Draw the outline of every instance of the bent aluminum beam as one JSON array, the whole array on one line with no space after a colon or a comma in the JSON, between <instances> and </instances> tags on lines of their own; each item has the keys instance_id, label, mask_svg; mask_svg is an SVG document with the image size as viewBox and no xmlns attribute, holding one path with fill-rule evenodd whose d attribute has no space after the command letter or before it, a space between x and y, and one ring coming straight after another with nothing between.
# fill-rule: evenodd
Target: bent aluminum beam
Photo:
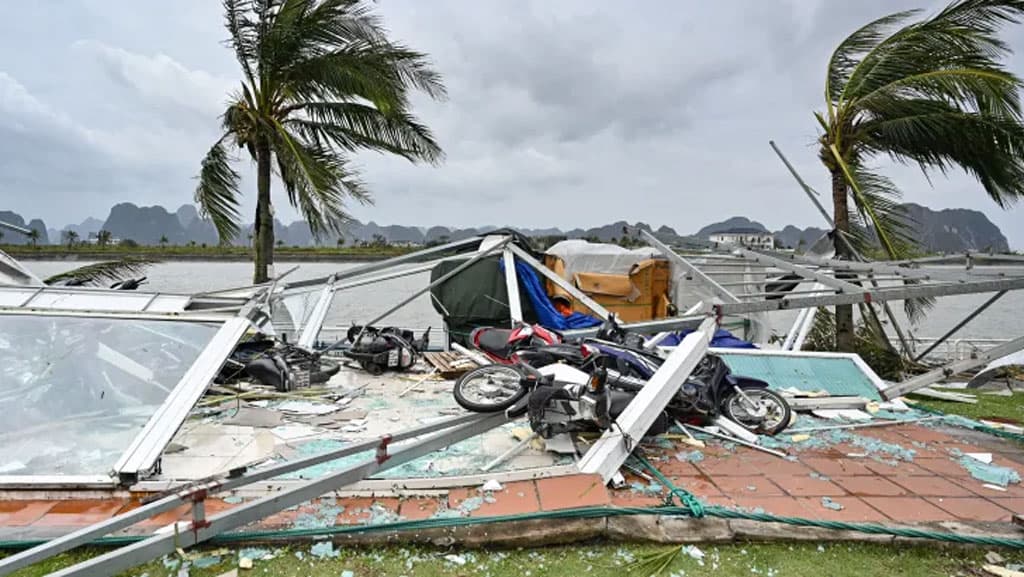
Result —
<instances>
[{"instance_id":1,"label":"bent aluminum beam","mask_svg":"<svg viewBox=\"0 0 1024 577\"><path fill-rule=\"evenodd\" d=\"M688 329L696 329L708 317L705 315L693 316L673 317L663 319L622 324L622 328L641 334L652 334L661 332ZM592 328L563 331L564 337L579 338L595 336L600 327L590 327Z\"/></svg>"},{"instance_id":2,"label":"bent aluminum beam","mask_svg":"<svg viewBox=\"0 0 1024 577\"><path fill-rule=\"evenodd\" d=\"M610 314L608 310L581 291L570 282L560 276L543 264L534 258L524 250L514 244L510 244L509 249L519 258L529 265L538 272L564 290L602 319L607 319Z\"/></svg>"},{"instance_id":3,"label":"bent aluminum beam","mask_svg":"<svg viewBox=\"0 0 1024 577\"><path fill-rule=\"evenodd\" d=\"M508 304L512 326L514 327L523 321L522 303L519 291L519 282L517 272L515 266L514 253L509 249L509 245L506 245L502 252Z\"/></svg>"},{"instance_id":4,"label":"bent aluminum beam","mask_svg":"<svg viewBox=\"0 0 1024 577\"><path fill-rule=\"evenodd\" d=\"M386 269L396 265L416 260L422 257L440 253L474 244L480 244L482 237L477 236L421 250L376 262L366 264L338 272L332 276L337 280L342 280L356 277ZM332 277L328 276L294 282L286 284L286 288L295 288L318 285L328 281Z\"/></svg>"},{"instance_id":5,"label":"bent aluminum beam","mask_svg":"<svg viewBox=\"0 0 1024 577\"><path fill-rule=\"evenodd\" d=\"M763 262L792 273L808 280L813 280L818 283L845 293L863 293L868 291L862 287L829 275L823 274L778 258L740 247L739 252L745 257L759 263Z\"/></svg>"},{"instance_id":6,"label":"bent aluminum beam","mask_svg":"<svg viewBox=\"0 0 1024 577\"><path fill-rule=\"evenodd\" d=\"M305 322L301 333L297 342L298 346L309 350L313 349L333 300L336 289L332 276L322 290L321 294Z\"/></svg>"},{"instance_id":7,"label":"bent aluminum beam","mask_svg":"<svg viewBox=\"0 0 1024 577\"><path fill-rule=\"evenodd\" d=\"M296 488L271 495L208 518L203 524L194 524L187 531L162 533L51 574L65 577L115 574L181 548L186 548L205 541L224 532L244 526L286 509L368 477L374 473L400 465L460 441L477 435L507 422L509 418L503 413L493 413L402 447L391 453L386 452L327 476L304 484Z\"/></svg>"},{"instance_id":8,"label":"bent aluminum beam","mask_svg":"<svg viewBox=\"0 0 1024 577\"><path fill-rule=\"evenodd\" d=\"M943 335L937 339L921 353L914 358L915 361L920 361L926 357L929 353L939 346L959 330L997 301L1008 292L1004 290L997 293L969 314Z\"/></svg>"},{"instance_id":9,"label":"bent aluminum beam","mask_svg":"<svg viewBox=\"0 0 1024 577\"><path fill-rule=\"evenodd\" d=\"M776 300L718 304L714 306L721 315L741 315L754 312L801 309L801 308L913 299L911 298L950 296L1024 289L1024 277L1010 279L990 280L940 284L922 284L877 288L861 294L852 294L846 293L804 297L784 298Z\"/></svg>"},{"instance_id":10,"label":"bent aluminum beam","mask_svg":"<svg viewBox=\"0 0 1024 577\"><path fill-rule=\"evenodd\" d=\"M886 400L891 400L928 386L958 373L983 366L994 360L1004 356L1024 349L1024 335L1008 342L981 352L974 358L957 361L891 386L881 391L882 397Z\"/></svg>"},{"instance_id":11,"label":"bent aluminum beam","mask_svg":"<svg viewBox=\"0 0 1024 577\"><path fill-rule=\"evenodd\" d=\"M386 439L376 438L346 445L338 449L262 469L251 471L236 477L217 477L178 488L172 493L124 513L90 526L51 540L0 560L0 576L78 547L147 519L191 502L191 496L198 491L206 491L210 494L229 491L298 471L323 463L376 449ZM398 432L390 437L390 443L397 443L439 431L486 419L487 415L465 414L445 420Z\"/></svg>"},{"instance_id":12,"label":"bent aluminum beam","mask_svg":"<svg viewBox=\"0 0 1024 577\"><path fill-rule=\"evenodd\" d=\"M163 451L214 377L250 326L250 319L238 317L225 322L182 377L171 393L114 466L114 472L123 478L132 479L152 469Z\"/></svg>"},{"instance_id":13,"label":"bent aluminum beam","mask_svg":"<svg viewBox=\"0 0 1024 577\"><path fill-rule=\"evenodd\" d=\"M646 241L659 251L671 262L685 269L700 283L704 285L716 296L724 302L729 303L738 303L739 299L732 293L713 280L697 267L684 258L673 251L651 234L645 230L640 230Z\"/></svg>"},{"instance_id":14,"label":"bent aluminum beam","mask_svg":"<svg viewBox=\"0 0 1024 577\"><path fill-rule=\"evenodd\" d=\"M715 318L707 318L696 331L687 335L669 356L615 421L615 425L602 436L581 459L578 466L582 472L600 474L606 484L611 480L666 406L706 353L716 326Z\"/></svg>"}]
</instances>

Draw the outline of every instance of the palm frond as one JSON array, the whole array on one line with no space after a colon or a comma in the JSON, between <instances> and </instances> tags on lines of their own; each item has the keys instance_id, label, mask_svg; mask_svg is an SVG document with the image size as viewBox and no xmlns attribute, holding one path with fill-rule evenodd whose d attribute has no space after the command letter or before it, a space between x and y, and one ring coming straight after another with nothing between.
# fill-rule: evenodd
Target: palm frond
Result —
<instances>
[{"instance_id":1,"label":"palm frond","mask_svg":"<svg viewBox=\"0 0 1024 577\"><path fill-rule=\"evenodd\" d=\"M826 101L831 104L840 101L845 90L847 82L859 67L869 66L872 61L870 54L891 33L892 27L919 12L919 10L909 10L888 15L870 22L853 33L841 42L831 56L826 77Z\"/></svg>"},{"instance_id":2,"label":"palm frond","mask_svg":"<svg viewBox=\"0 0 1024 577\"><path fill-rule=\"evenodd\" d=\"M411 161L424 160L437 164L443 157L443 153L429 128L422 124L412 115L403 111L396 111L386 114L370 105L345 102L319 102L306 105L302 108L305 118L292 118L285 122L308 139L322 145L332 144L345 150L354 151L361 149L381 150L401 156Z\"/></svg>"},{"instance_id":3,"label":"palm frond","mask_svg":"<svg viewBox=\"0 0 1024 577\"><path fill-rule=\"evenodd\" d=\"M194 199L199 205L201 215L211 219L222 242L232 239L237 235L239 228L238 196L240 175L230 165L230 158L224 146L225 135L213 145L202 162Z\"/></svg>"},{"instance_id":4,"label":"palm frond","mask_svg":"<svg viewBox=\"0 0 1024 577\"><path fill-rule=\"evenodd\" d=\"M329 149L305 142L289 132L285 126L279 124L273 144L278 163L279 174L287 192L290 204L298 208L307 222L314 237L320 238L329 233L343 233L345 225L352 220L345 207L345 199L352 199L362 203L370 203L370 196L356 173L348 168L344 157Z\"/></svg>"},{"instance_id":5,"label":"palm frond","mask_svg":"<svg viewBox=\"0 0 1024 577\"><path fill-rule=\"evenodd\" d=\"M250 84L255 85L255 69L258 64L258 42L255 23L246 15L253 11L253 2L249 0L223 0L223 6L225 13L225 27L229 30L230 38L227 42L235 52L236 58Z\"/></svg>"},{"instance_id":6,"label":"palm frond","mask_svg":"<svg viewBox=\"0 0 1024 577\"><path fill-rule=\"evenodd\" d=\"M143 257L125 257L118 260L99 262L74 269L46 278L43 282L48 285L65 284L100 286L123 280L127 277L141 275L151 265L160 261Z\"/></svg>"}]
</instances>

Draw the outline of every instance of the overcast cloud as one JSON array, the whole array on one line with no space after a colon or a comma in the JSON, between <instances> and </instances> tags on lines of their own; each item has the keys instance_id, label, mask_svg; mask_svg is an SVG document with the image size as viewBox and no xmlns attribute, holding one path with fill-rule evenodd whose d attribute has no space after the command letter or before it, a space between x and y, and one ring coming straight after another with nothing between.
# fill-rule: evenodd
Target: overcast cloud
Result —
<instances>
[{"instance_id":1,"label":"overcast cloud","mask_svg":"<svg viewBox=\"0 0 1024 577\"><path fill-rule=\"evenodd\" d=\"M670 226L684 233L732 215L746 215L773 229L789 224L818 227L824 224L767 145L774 138L813 187L827 191L827 176L816 160L814 110L822 108L823 76L830 51L846 34L871 19L907 7L937 8L937 3L897 1L827 2L823 0L612 2L584 0L547 1L379 0L376 6L397 39L430 54L448 87L451 98L441 104L417 98L417 112L436 132L448 156L441 167L420 166L370 153L356 157L377 201L373 207L352 206L355 217L384 224L436 225L593 226L622 219ZM225 48L220 3L215 0L41 0L0 2L0 148L0 208L44 219L51 228L106 214L112 203L161 204L171 209L190 201L199 160L215 138L225 98L239 77L231 51ZM905 199L936 208L964 207L982 210L1000 226L1014 248L1024 248L1023 207L1001 212L974 182L959 174L926 182L917 169L880 163L905 191ZM1012 46L1024 53L1024 27L1005 31ZM277 214L285 222L297 218L278 191ZM245 214L251 214L252 182L248 182ZM1024 76L1019 55L1010 66Z\"/></svg>"}]
</instances>

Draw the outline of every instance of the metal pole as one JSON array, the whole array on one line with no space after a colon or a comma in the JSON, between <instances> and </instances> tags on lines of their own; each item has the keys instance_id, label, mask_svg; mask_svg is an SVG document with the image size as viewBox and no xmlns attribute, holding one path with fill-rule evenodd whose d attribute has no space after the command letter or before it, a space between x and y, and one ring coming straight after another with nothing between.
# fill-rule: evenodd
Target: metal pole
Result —
<instances>
[{"instance_id":1,"label":"metal pole","mask_svg":"<svg viewBox=\"0 0 1024 577\"><path fill-rule=\"evenodd\" d=\"M996 347L983 351L975 358L957 361L899 383L894 384L880 392L882 397L886 400L891 400L927 386L961 372L981 366L1011 353L1024 349L1024 335Z\"/></svg>"},{"instance_id":2,"label":"metal pole","mask_svg":"<svg viewBox=\"0 0 1024 577\"><path fill-rule=\"evenodd\" d=\"M555 273L546 266L534 258L524 250L514 244L508 246L515 255L548 279L567 292L598 316L603 319L607 319L610 313L606 309L570 283Z\"/></svg>"},{"instance_id":3,"label":"metal pole","mask_svg":"<svg viewBox=\"0 0 1024 577\"><path fill-rule=\"evenodd\" d=\"M659 251L672 262L683 268L689 272L701 283L711 290L714 295L720 298L723 302L732 303L740 302L736 295L724 288L697 267L673 251L671 249L645 230L640 230L646 241Z\"/></svg>"},{"instance_id":4,"label":"metal pole","mask_svg":"<svg viewBox=\"0 0 1024 577\"><path fill-rule=\"evenodd\" d=\"M773 141L770 140L769 143L771 147L809 198L814 204L830 227L834 230L835 224L831 217L821 203L816 198L819 194L804 181Z\"/></svg>"},{"instance_id":5,"label":"metal pole","mask_svg":"<svg viewBox=\"0 0 1024 577\"><path fill-rule=\"evenodd\" d=\"M516 271L514 255L506 244L502 252L504 271L510 316L511 326L514 327L523 321L522 305L519 290L518 276Z\"/></svg>"},{"instance_id":6,"label":"metal pole","mask_svg":"<svg viewBox=\"0 0 1024 577\"><path fill-rule=\"evenodd\" d=\"M817 208L831 229L836 231L835 237L847 246L852 254L860 260L867 260L856 251L843 231L836 230L834 221L827 211L817 198L818 194L814 189L807 185L774 142L770 140L769 144L804 191ZM894 328L905 352L909 356L911 351L893 312L887 302L882 302L883 309ZM877 283L872 281L873 286L878 289Z\"/></svg>"},{"instance_id":7,"label":"metal pole","mask_svg":"<svg viewBox=\"0 0 1024 577\"><path fill-rule=\"evenodd\" d=\"M347 445L336 450L250 472L238 477L226 478L219 477L180 488L171 494L127 512L52 540L0 560L0 575L4 575L37 562L93 541L103 536L135 524L140 521L173 509L187 502L192 494L198 491L213 493L230 491L247 485L304 469L316 465L371 450L379 446L383 439L377 438ZM391 442L396 443L430 433L482 420L482 415L467 414L442 421L398 432L391 437Z\"/></svg>"},{"instance_id":8,"label":"metal pole","mask_svg":"<svg viewBox=\"0 0 1024 577\"><path fill-rule=\"evenodd\" d=\"M861 293L866 292L864 288L860 286L839 279L834 276L827 275L787 262L782 259L760 253L742 248L739 251L746 257L752 259L756 262L763 261L776 267L787 271L809 280L813 280L820 284L833 288L841 292L856 293Z\"/></svg>"},{"instance_id":9,"label":"metal pole","mask_svg":"<svg viewBox=\"0 0 1024 577\"><path fill-rule=\"evenodd\" d=\"M946 333L940 337L913 360L920 361L943 342L967 324L1008 292L1004 290L996 293L989 299L968 315Z\"/></svg>"},{"instance_id":10,"label":"metal pole","mask_svg":"<svg viewBox=\"0 0 1024 577\"><path fill-rule=\"evenodd\" d=\"M306 483L296 488L271 495L239 506L209 518L203 527L194 525L179 533L159 534L144 540L101 555L51 574L64 577L75 576L112 575L176 550L203 542L219 534L251 523L283 510L363 479L377 472L397 466L434 451L479 434L507 422L509 418L503 413L496 413L436 434L399 449L392 453L387 450L390 440L380 443L377 456L324 477Z\"/></svg>"}]
</instances>

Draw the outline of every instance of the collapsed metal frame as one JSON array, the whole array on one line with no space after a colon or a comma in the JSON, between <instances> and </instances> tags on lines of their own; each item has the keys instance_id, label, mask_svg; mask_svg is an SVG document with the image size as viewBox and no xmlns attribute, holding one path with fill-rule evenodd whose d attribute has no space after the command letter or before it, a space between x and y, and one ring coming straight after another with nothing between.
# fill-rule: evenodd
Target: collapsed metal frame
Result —
<instances>
[{"instance_id":1,"label":"collapsed metal frame","mask_svg":"<svg viewBox=\"0 0 1024 577\"><path fill-rule=\"evenodd\" d=\"M159 531L148 539L105 554L52 574L55 575L83 575L112 574L168 553L206 541L216 535L248 524L288 508L331 492L371 474L403 464L434 451L502 425L510 419L503 413L464 415L365 441L350 444L332 451L258 470L231 473L189 485L132 510L0 560L0 576L89 543L104 536L183 505L192 505L192 518L185 530ZM205 514L204 502L210 495L233 490L261 481L302 470L315 465L369 451L375 451L373 456L342 470L208 518ZM412 442L395 450L395 446L407 441Z\"/></svg>"}]
</instances>

